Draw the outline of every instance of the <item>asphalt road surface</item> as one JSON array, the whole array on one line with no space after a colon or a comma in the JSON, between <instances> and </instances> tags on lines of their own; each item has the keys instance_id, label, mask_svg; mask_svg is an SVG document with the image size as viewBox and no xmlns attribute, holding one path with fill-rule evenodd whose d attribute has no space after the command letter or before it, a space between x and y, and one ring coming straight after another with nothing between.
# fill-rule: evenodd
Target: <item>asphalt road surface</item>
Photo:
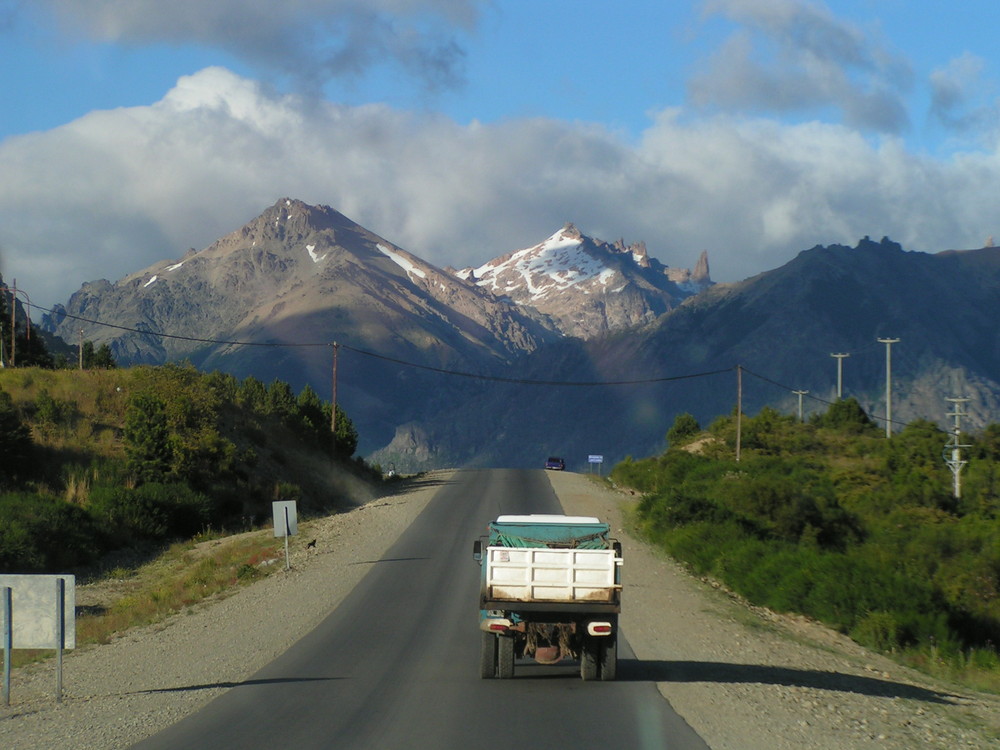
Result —
<instances>
[{"instance_id":1,"label":"asphalt road surface","mask_svg":"<svg viewBox=\"0 0 1000 750\"><path fill-rule=\"evenodd\" d=\"M354 590L317 628L260 671L186 719L133 747L142 750L296 749L447 750L490 746L546 750L566 748L707 750L707 746L660 695L625 640L620 641L617 682L582 682L577 662L548 666L518 660L512 680L482 680L478 675L479 647L478 613L479 567L471 557L472 543L498 514L561 513L561 508L543 471L503 470L460 471L442 486L413 524L381 559L358 562L372 568Z\"/></svg>"}]
</instances>

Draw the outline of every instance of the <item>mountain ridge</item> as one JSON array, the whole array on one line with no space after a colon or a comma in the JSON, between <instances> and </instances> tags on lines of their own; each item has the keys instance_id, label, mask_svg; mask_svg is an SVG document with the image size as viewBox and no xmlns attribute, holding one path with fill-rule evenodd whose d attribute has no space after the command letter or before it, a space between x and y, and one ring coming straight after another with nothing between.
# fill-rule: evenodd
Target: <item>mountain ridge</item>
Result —
<instances>
[{"instance_id":1,"label":"mountain ridge","mask_svg":"<svg viewBox=\"0 0 1000 750\"><path fill-rule=\"evenodd\" d=\"M703 251L694 270L667 267L648 254L645 244L641 242L626 246L623 240L610 243L587 237L570 222L541 243L497 257L480 266L463 269L455 274L520 305L533 307L553 320L558 328L567 335L588 338L647 323L713 283L709 276L707 252Z\"/></svg>"},{"instance_id":2,"label":"mountain ridge","mask_svg":"<svg viewBox=\"0 0 1000 750\"><path fill-rule=\"evenodd\" d=\"M420 411L405 392L435 391L429 373L408 372L400 366L390 373L389 360L490 375L530 352L565 335L549 315L433 265L368 230L328 206L313 206L284 197L239 229L229 233L202 250L189 250L179 259L165 259L114 282L102 280L87 283L43 319L45 328L72 341L81 336L98 344L108 343L116 360L123 364L155 364L186 358L202 369L218 369L242 376L284 379L298 389L308 382L320 393L330 381L330 347L335 343L348 345L356 354L343 358L344 397L360 406L359 430L371 427L369 449L390 438L401 418ZM431 400L448 398L444 392L433 395ZM365 358L356 353L363 350L374 356Z\"/></svg>"},{"instance_id":3,"label":"mountain ridge","mask_svg":"<svg viewBox=\"0 0 1000 750\"><path fill-rule=\"evenodd\" d=\"M1000 251L991 248L930 254L908 251L885 237L879 243L865 237L853 248L842 245L815 246L784 265L740 282L714 285L648 324L622 333L587 340L565 339L524 357L519 364L524 378L543 377L550 382L587 380L630 385L535 389L505 383L472 396L489 411L507 404L505 442L475 444L472 432L451 412L420 422L426 442L434 446L439 460L460 465L503 465L514 460L527 464L529 451L502 450L504 445L530 446L535 456L564 455L569 466L583 471L587 455L598 454L611 464L629 456L653 455L663 450L665 433L677 414L688 412L703 424L732 411L737 401L737 366L743 370L741 399L748 415L767 405L791 414L796 412L795 390L805 391L805 412L822 411L836 399L836 363L831 353L851 353L843 364L844 396L854 396L881 425L885 418L886 347L878 339L899 338L892 351L894 429L909 420L927 419L949 427L947 397L970 397L962 427L975 430L996 419L1000 405L1000 336L993 321L1000 310ZM406 465L405 441L400 440L377 452L376 457Z\"/></svg>"},{"instance_id":4,"label":"mountain ridge","mask_svg":"<svg viewBox=\"0 0 1000 750\"><path fill-rule=\"evenodd\" d=\"M971 394L969 426L984 425L1000 404L1000 340L992 322L1000 308L1000 250L993 248L927 253L907 251L887 238L808 248L786 264L736 283L712 283L704 251L693 270L669 268L650 256L643 243L595 241L570 224L539 243L462 271L437 268L329 208L283 198L243 227L203 249L152 265L120 280L89 282L42 323L72 341L79 333L98 344L108 342L122 364L188 359L197 366L330 391L332 343L341 343L339 396L362 434L361 452L403 470L453 465L535 465L540 455L566 455L570 467L594 452L612 459L662 450L663 436L676 414L689 411L702 421L732 410L736 386L711 379L742 365L751 375L743 405L749 412L766 404L792 410L791 389L808 391L807 412L833 399L834 352L852 353L844 364L845 395L855 395L871 414L884 413L885 352L877 338L895 336L893 414L898 420L938 415L945 396ZM82 319L122 326L111 330ZM620 384L582 388L580 382Z\"/></svg>"}]
</instances>

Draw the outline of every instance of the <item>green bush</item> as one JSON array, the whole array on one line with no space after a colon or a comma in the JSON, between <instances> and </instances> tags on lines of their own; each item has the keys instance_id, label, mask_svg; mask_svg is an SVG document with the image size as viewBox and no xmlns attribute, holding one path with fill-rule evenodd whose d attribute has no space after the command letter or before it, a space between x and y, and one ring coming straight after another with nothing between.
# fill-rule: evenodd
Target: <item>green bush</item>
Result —
<instances>
[{"instance_id":1,"label":"green bush","mask_svg":"<svg viewBox=\"0 0 1000 750\"><path fill-rule=\"evenodd\" d=\"M93 561L102 550L98 542L99 536L90 516L80 507L52 497L30 493L11 493L0 496L0 572L27 573L66 571Z\"/></svg>"},{"instance_id":2,"label":"green bush","mask_svg":"<svg viewBox=\"0 0 1000 750\"><path fill-rule=\"evenodd\" d=\"M195 492L183 484L148 483L132 489L124 487L99 487L91 491L90 513L106 528L118 545L142 541L163 541L171 538L190 537L198 532L212 521L211 503L207 496Z\"/></svg>"},{"instance_id":3,"label":"green bush","mask_svg":"<svg viewBox=\"0 0 1000 750\"><path fill-rule=\"evenodd\" d=\"M887 441L855 402L847 399L803 425L768 408L745 422L743 460L734 461L734 418L717 418L708 430L717 440L698 455L674 448L652 459L627 459L613 468L610 476L617 483L643 492L634 517L640 532L698 573L715 577L752 602L778 610L808 615L846 632L864 644L882 650L921 649L939 654L994 653L1000 640L1000 543L996 525L1000 503L1000 473L994 463L1000 452L1000 428L987 430L970 452L968 494L959 504L950 499L951 479L940 457L947 435L931 423L915 422Z\"/></svg>"},{"instance_id":4,"label":"green bush","mask_svg":"<svg viewBox=\"0 0 1000 750\"><path fill-rule=\"evenodd\" d=\"M30 428L25 424L16 408L10 395L4 391L0 391L0 485L12 485L26 474L34 446L31 436Z\"/></svg>"},{"instance_id":5,"label":"green bush","mask_svg":"<svg viewBox=\"0 0 1000 750\"><path fill-rule=\"evenodd\" d=\"M167 421L166 406L162 399L149 393L141 392L131 398L126 413L123 435L128 468L141 481L162 481L171 470L173 454L170 443L170 433Z\"/></svg>"},{"instance_id":6,"label":"green bush","mask_svg":"<svg viewBox=\"0 0 1000 750\"><path fill-rule=\"evenodd\" d=\"M677 447L689 441L699 433L701 428L694 416L686 412L676 416L673 424L666 436L669 447Z\"/></svg>"}]
</instances>

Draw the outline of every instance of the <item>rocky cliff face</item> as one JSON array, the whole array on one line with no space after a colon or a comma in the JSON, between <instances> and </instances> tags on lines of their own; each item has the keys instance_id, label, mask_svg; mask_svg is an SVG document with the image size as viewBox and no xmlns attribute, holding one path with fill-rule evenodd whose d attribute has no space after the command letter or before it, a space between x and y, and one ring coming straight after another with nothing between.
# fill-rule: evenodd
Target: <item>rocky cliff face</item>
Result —
<instances>
[{"instance_id":1,"label":"rocky cliff face","mask_svg":"<svg viewBox=\"0 0 1000 750\"><path fill-rule=\"evenodd\" d=\"M121 365L188 359L198 367L290 382L297 389L309 382L319 393L330 393L331 343L345 344L341 363L345 404L369 442L387 440L423 396L427 376L384 364L394 358L430 367L485 373L558 337L558 333L519 307L422 260L360 226L333 209L284 198L252 221L202 250L156 264L113 283L103 280L86 284L43 322L48 329L74 342L82 329L84 339L108 344Z\"/></svg>"},{"instance_id":2,"label":"rocky cliff face","mask_svg":"<svg viewBox=\"0 0 1000 750\"><path fill-rule=\"evenodd\" d=\"M797 407L793 389L806 391L805 412L822 411L836 398L836 363L830 353L851 353L843 368L844 395L855 397L880 425L885 417L885 347L878 338L899 338L892 351L893 419L897 426L922 418L948 427L949 396L969 397L963 427L974 431L997 421L1000 394L1000 336L995 321L1000 312L1000 250L993 248L935 254L907 252L889 239L878 242L865 238L855 246L815 246L785 265L739 283L715 285L647 325L623 335L585 340L568 338L542 348L518 362L520 377L548 382L618 383L588 387L491 384L451 410L422 421L424 441L453 464L540 466L546 455L562 455L573 469L587 471L587 455L602 454L609 465L629 455L646 457L664 449L664 436L678 413L692 413L704 426L720 415L731 413L737 400L736 365L743 366L742 401L745 412L754 415L765 405L793 415ZM472 420L463 419L476 408L505 415L492 441L477 440ZM400 440L392 457L403 467L406 446Z\"/></svg>"},{"instance_id":3,"label":"rocky cliff face","mask_svg":"<svg viewBox=\"0 0 1000 750\"><path fill-rule=\"evenodd\" d=\"M563 334L586 339L649 323L687 298L710 286L707 255L703 253L696 270L669 268L649 256L644 242L627 245L621 240L612 244L585 236L573 224L568 224L546 240L533 247L512 252L475 268L467 268L455 274L503 298L508 298L520 306L533 308L549 318Z\"/></svg>"},{"instance_id":4,"label":"rocky cliff face","mask_svg":"<svg viewBox=\"0 0 1000 750\"><path fill-rule=\"evenodd\" d=\"M116 282L88 282L41 324L67 339L109 343L121 364L189 360L198 367L290 382L297 390L308 383L326 398L331 392L332 342L340 343L338 398L361 432L361 452L403 470L449 465L534 466L547 455L563 455L572 468L584 469L587 454L602 454L609 464L627 455L646 455L659 449L676 413L690 412L704 423L733 409L736 364L764 377L745 381L744 408L751 413L765 405L794 410L790 388L809 390L805 408L819 408L834 395L835 367L830 352L851 352L844 366L845 395L854 395L875 415L884 414L884 348L876 338L893 336L894 419L943 419L946 396L967 395L970 428L993 421L1000 396L1000 338L994 321L1000 312L1000 249L931 254L906 252L890 240L811 248L786 265L737 284L713 285L705 252L692 270L666 267L642 245L596 241L568 225L543 242L460 273L434 267L328 208L283 198L246 225L202 250L159 263ZM482 375L489 379L455 377L446 371Z\"/></svg>"},{"instance_id":5,"label":"rocky cliff face","mask_svg":"<svg viewBox=\"0 0 1000 750\"><path fill-rule=\"evenodd\" d=\"M94 343L109 343L116 358L123 363L156 362L189 354L207 339L261 343L268 341L306 343L341 342L374 348L390 339L426 353L436 364L476 353L501 360L533 349L554 334L510 304L423 261L370 232L329 207L316 207L284 198L245 226L201 251L191 251L181 259L164 261L113 283L103 280L86 284L47 320L54 332L75 339L78 328ZM77 320L69 316L92 319L138 330L124 331Z\"/></svg>"}]
</instances>

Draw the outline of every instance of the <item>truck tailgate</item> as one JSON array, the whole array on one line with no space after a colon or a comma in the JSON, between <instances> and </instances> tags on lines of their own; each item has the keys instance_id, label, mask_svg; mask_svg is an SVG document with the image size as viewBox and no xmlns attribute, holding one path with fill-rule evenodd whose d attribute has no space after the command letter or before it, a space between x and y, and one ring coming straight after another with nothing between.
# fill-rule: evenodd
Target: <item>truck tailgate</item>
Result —
<instances>
[{"instance_id":1,"label":"truck tailgate","mask_svg":"<svg viewBox=\"0 0 1000 750\"><path fill-rule=\"evenodd\" d=\"M618 582L617 569L622 562L613 549L555 549L540 547L511 547L489 546L486 555L486 599L525 602L615 602L621 586Z\"/></svg>"}]
</instances>

